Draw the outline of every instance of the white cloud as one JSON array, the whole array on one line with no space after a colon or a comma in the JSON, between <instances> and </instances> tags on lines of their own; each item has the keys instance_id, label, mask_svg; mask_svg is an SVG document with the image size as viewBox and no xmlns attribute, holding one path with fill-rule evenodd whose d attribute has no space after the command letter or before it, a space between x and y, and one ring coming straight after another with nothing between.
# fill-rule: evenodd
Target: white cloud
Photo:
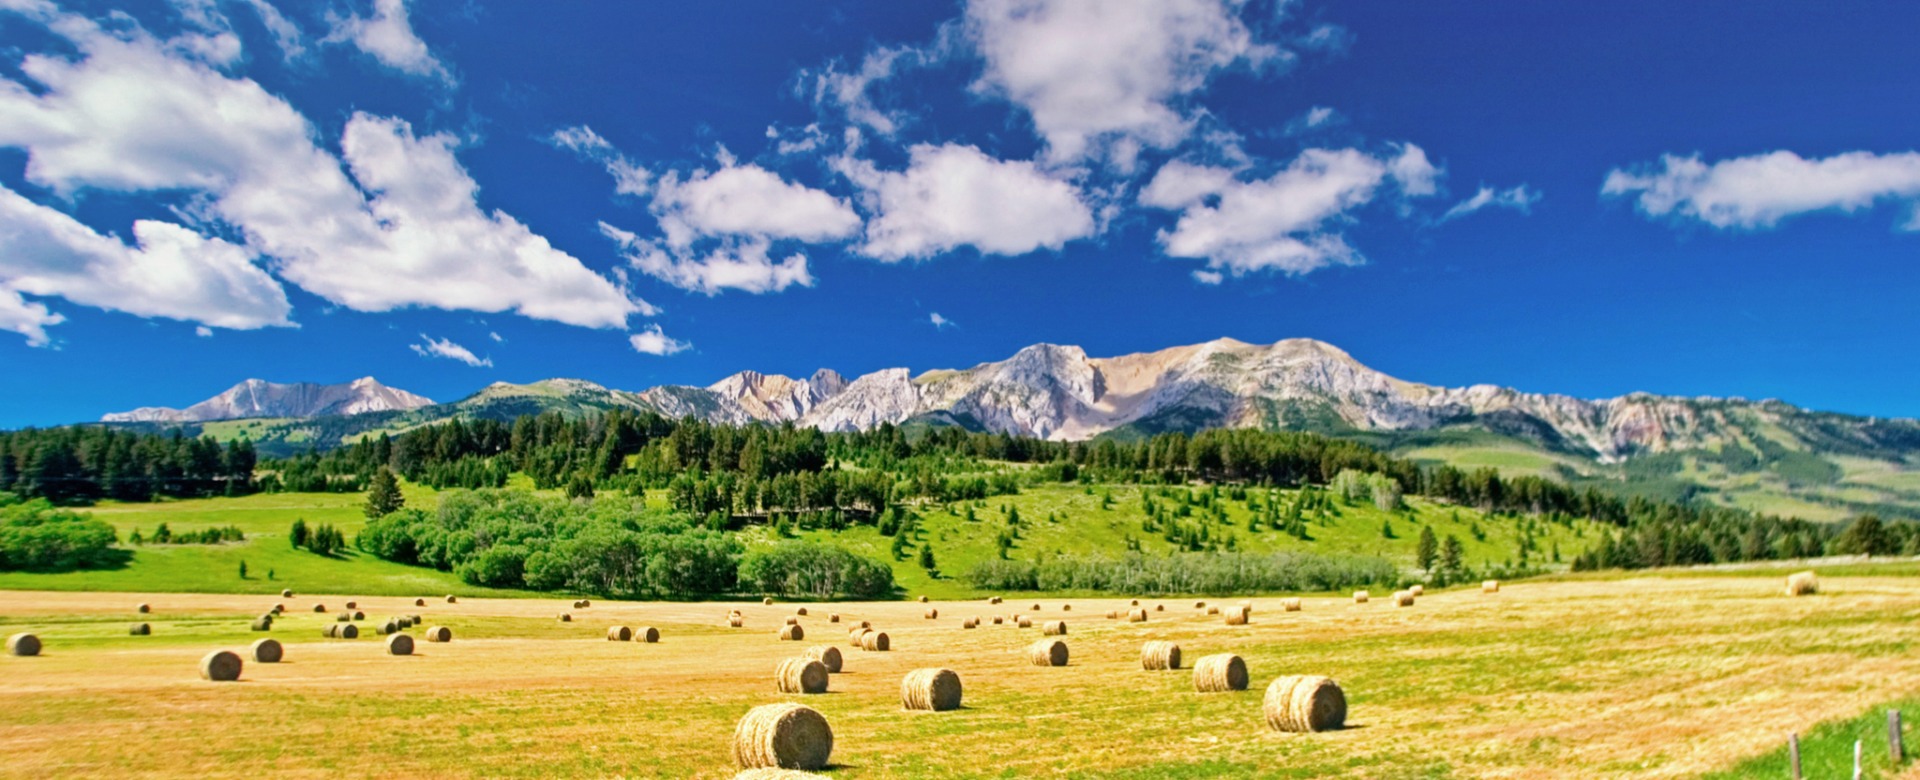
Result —
<instances>
[{"instance_id":1,"label":"white cloud","mask_svg":"<svg viewBox=\"0 0 1920 780\"><path fill-rule=\"evenodd\" d=\"M1697 156L1664 155L1660 163L1610 171L1601 190L1604 196L1635 198L1637 208L1646 216L1694 219L1720 229L1769 229L1786 218L1819 211L1855 212L1889 200L1911 210L1901 230L1920 230L1920 152L1878 154L1859 150L1811 160L1785 150L1706 163Z\"/></svg>"},{"instance_id":2,"label":"white cloud","mask_svg":"<svg viewBox=\"0 0 1920 780\"><path fill-rule=\"evenodd\" d=\"M1491 187L1483 186L1479 188L1476 194L1454 205L1436 220L1436 224L1443 223L1465 216L1489 207L1506 208L1525 214L1530 213L1531 206L1541 200L1542 194L1522 184L1505 190L1497 190Z\"/></svg>"},{"instance_id":3,"label":"white cloud","mask_svg":"<svg viewBox=\"0 0 1920 780\"><path fill-rule=\"evenodd\" d=\"M936 312L931 312L929 319L930 323L938 330L942 330L949 327L958 328L959 324Z\"/></svg>"},{"instance_id":4,"label":"white cloud","mask_svg":"<svg viewBox=\"0 0 1920 780\"><path fill-rule=\"evenodd\" d=\"M76 303L148 317L162 317L227 328L246 329L289 324L291 307L280 284L252 262L248 250L217 238L207 238L173 223L145 220L133 222L134 246L98 233L62 212L32 202L12 190L0 186L0 260L0 283L15 293L61 297Z\"/></svg>"},{"instance_id":5,"label":"white cloud","mask_svg":"<svg viewBox=\"0 0 1920 780\"><path fill-rule=\"evenodd\" d=\"M411 344L410 349L423 357L452 359L472 367L494 367L490 358L479 358L470 349L446 339L435 339L425 334L421 334L422 344Z\"/></svg>"},{"instance_id":6,"label":"white cloud","mask_svg":"<svg viewBox=\"0 0 1920 780\"><path fill-rule=\"evenodd\" d=\"M816 106L838 108L852 125L870 129L883 136L894 136L906 119L902 114L878 107L870 93L875 84L890 79L900 68L929 65L943 57L938 50L924 50L912 47L880 47L866 53L858 68L844 71L838 62L830 63L818 71L803 71L800 76L802 89L811 79L812 91L811 98Z\"/></svg>"},{"instance_id":7,"label":"white cloud","mask_svg":"<svg viewBox=\"0 0 1920 780\"><path fill-rule=\"evenodd\" d=\"M417 137L403 121L356 113L340 139L344 162L315 145L313 129L300 113L250 80L235 78L171 53L138 29L109 33L79 17L59 16L48 25L80 49L80 59L29 54L20 67L40 88L0 80L0 146L27 150L26 179L66 196L87 189L190 194L184 213L212 228L226 225L245 237L248 250L269 256L281 277L337 304L366 312L418 306L491 312L512 311L530 317L592 327L624 327L627 317L646 306L503 212L484 212L477 202L478 186L455 159L450 135Z\"/></svg>"},{"instance_id":8,"label":"white cloud","mask_svg":"<svg viewBox=\"0 0 1920 780\"><path fill-rule=\"evenodd\" d=\"M1200 269L1196 269L1191 272L1192 278L1198 282L1205 285L1216 286L1222 284L1225 278L1223 274L1219 272Z\"/></svg>"},{"instance_id":9,"label":"white cloud","mask_svg":"<svg viewBox=\"0 0 1920 780\"><path fill-rule=\"evenodd\" d=\"M631 267L675 287L711 295L730 289L753 293L779 292L796 285L806 287L814 283L805 253L796 252L777 262L770 257L771 242L764 238L729 238L707 243L714 245L702 251L690 246L643 238L602 221L600 228L603 234L620 245Z\"/></svg>"},{"instance_id":10,"label":"white cloud","mask_svg":"<svg viewBox=\"0 0 1920 780\"><path fill-rule=\"evenodd\" d=\"M1321 106L1316 106L1309 109L1303 118L1306 126L1311 127L1317 127L1337 119L1337 114L1333 108Z\"/></svg>"},{"instance_id":11,"label":"white cloud","mask_svg":"<svg viewBox=\"0 0 1920 780\"><path fill-rule=\"evenodd\" d=\"M615 180L616 193L639 196L647 194L651 175L649 171L629 159L603 137L584 124L555 131L546 140L557 147L573 151L583 159L601 164Z\"/></svg>"},{"instance_id":12,"label":"white cloud","mask_svg":"<svg viewBox=\"0 0 1920 780\"><path fill-rule=\"evenodd\" d=\"M738 165L723 157L723 166L716 171L698 170L684 176L674 171L662 176L655 187L653 208L669 244L683 248L701 237L742 236L760 239L791 239L814 243L848 238L857 232L862 221L846 202L818 189L783 180L779 175L753 164Z\"/></svg>"},{"instance_id":13,"label":"white cloud","mask_svg":"<svg viewBox=\"0 0 1920 780\"><path fill-rule=\"evenodd\" d=\"M501 335L496 332L490 332L489 336L491 340L497 343L504 343L505 339Z\"/></svg>"},{"instance_id":14,"label":"white cloud","mask_svg":"<svg viewBox=\"0 0 1920 780\"><path fill-rule=\"evenodd\" d=\"M406 0L373 0L372 16L353 15L333 20L333 32L328 38L329 42L347 41L382 64L406 74L430 79L449 85L455 82L452 74L419 37L411 25Z\"/></svg>"},{"instance_id":15,"label":"white cloud","mask_svg":"<svg viewBox=\"0 0 1920 780\"><path fill-rule=\"evenodd\" d=\"M17 333L26 337L26 343L30 346L45 346L50 340L45 328L62 323L65 318L59 314L51 312L45 305L25 300L18 291L11 289L4 281L0 281L0 330Z\"/></svg>"},{"instance_id":16,"label":"white cloud","mask_svg":"<svg viewBox=\"0 0 1920 780\"><path fill-rule=\"evenodd\" d=\"M835 160L834 167L862 190L862 204L871 214L864 241L857 249L861 254L888 262L929 257L968 245L985 254L1020 255L1040 249L1058 249L1069 241L1094 234L1096 227L1093 214L1073 184L1050 177L1032 162L998 160L969 145L912 146L909 167L903 172L882 171L868 161L845 157Z\"/></svg>"},{"instance_id":17,"label":"white cloud","mask_svg":"<svg viewBox=\"0 0 1920 780\"><path fill-rule=\"evenodd\" d=\"M214 331L210 328L206 326L197 326L195 331L196 336L203 338L210 338L214 335Z\"/></svg>"},{"instance_id":18,"label":"white cloud","mask_svg":"<svg viewBox=\"0 0 1920 780\"><path fill-rule=\"evenodd\" d=\"M1206 260L1206 271L1194 278L1212 284L1221 273L1237 276L1266 269L1301 275L1333 264L1356 264L1364 260L1339 231L1353 210L1373 200L1382 185L1392 181L1405 197L1432 194L1437 173L1417 146L1405 145L1391 157L1376 156L1354 149L1309 149L1268 178L1243 182L1230 170L1175 161L1164 166L1138 197L1142 205L1181 212L1176 226L1158 235L1163 251L1171 256Z\"/></svg>"},{"instance_id":19,"label":"white cloud","mask_svg":"<svg viewBox=\"0 0 1920 780\"><path fill-rule=\"evenodd\" d=\"M665 335L659 325L652 325L638 333L632 334L629 338L629 342L634 350L642 354L665 356L678 353L690 348L691 344L687 342L673 339Z\"/></svg>"},{"instance_id":20,"label":"white cloud","mask_svg":"<svg viewBox=\"0 0 1920 780\"><path fill-rule=\"evenodd\" d=\"M1063 161L1102 156L1105 146L1119 142L1120 162L1140 147L1170 149L1191 134L1197 114L1184 105L1185 99L1203 90L1214 73L1242 64L1258 67L1290 56L1275 46L1259 43L1238 16L1241 4L1230 0L1169 0L1123 3L1106 0L971 0L964 15L966 34L985 61L985 69L975 89L1004 98L1028 111L1039 135L1047 142L1049 160Z\"/></svg>"}]
</instances>

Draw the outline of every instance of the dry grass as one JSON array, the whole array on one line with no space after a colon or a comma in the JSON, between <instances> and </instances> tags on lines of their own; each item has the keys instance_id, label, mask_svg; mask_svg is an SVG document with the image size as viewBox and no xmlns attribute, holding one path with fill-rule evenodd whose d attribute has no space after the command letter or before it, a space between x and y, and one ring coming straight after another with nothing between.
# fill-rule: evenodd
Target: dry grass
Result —
<instances>
[{"instance_id":1,"label":"dry grass","mask_svg":"<svg viewBox=\"0 0 1920 780\"><path fill-rule=\"evenodd\" d=\"M1183 609L1143 625L1101 621L1076 626L1071 666L1039 669L1024 652L1031 635L1002 629L965 632L922 620L915 602L837 604L845 622L896 626L894 652L863 654L832 680L832 694L807 699L835 725L834 778L1130 777L1575 778L1691 778L1776 748L1784 735L1920 690L1920 646L1910 636L1920 617L1920 587L1907 577L1826 577L1819 595L1785 598L1780 573L1757 576L1507 583L1496 599L1473 590L1430 590L1416 609L1344 609L1344 598L1305 597L1303 612L1284 613L1281 598L1252 600L1263 621L1234 629ZM712 615L736 605L601 602L592 621L556 622L568 599L471 599L432 610L462 641L418 646L415 658L399 663L369 642L329 642L314 635L331 616L294 613L274 625L289 662L252 664L246 622L275 601L263 596L0 592L0 635L29 632L48 640L40 658L0 657L0 776L286 777L307 780L365 771L364 756L380 756L377 774L459 778L579 776L726 778L734 774L724 745L743 712L778 699L764 675L799 648L715 625ZM1339 680L1349 700L1348 729L1311 734L1278 734L1267 727L1259 693L1197 694L1187 674L1142 674L1139 655L1146 640L1174 641L1192 655L1239 654L1261 686L1282 675L1309 671ZM965 708L937 717L907 717L900 711L902 675L927 666L952 669L966 680ZM195 662L212 649L234 649L247 659L243 683L217 686L199 681ZM605 624L656 625L675 639L643 653L603 641ZM125 637L125 612L140 599L156 605L155 636ZM792 608L737 604L753 625L771 627ZM359 598L377 615L408 610L406 599ZM1082 598L1075 605L1100 615L1127 600ZM310 594L337 606L343 595Z\"/></svg>"},{"instance_id":2,"label":"dry grass","mask_svg":"<svg viewBox=\"0 0 1920 780\"><path fill-rule=\"evenodd\" d=\"M1786 593L1791 596L1798 596L1811 595L1818 592L1818 584L1817 575L1812 571L1801 571L1788 576L1786 582Z\"/></svg>"},{"instance_id":3,"label":"dry grass","mask_svg":"<svg viewBox=\"0 0 1920 780\"><path fill-rule=\"evenodd\" d=\"M841 673L843 666L843 656L839 649L830 645L819 645L808 648L806 652L806 657L820 662L829 673L836 674Z\"/></svg>"}]
</instances>

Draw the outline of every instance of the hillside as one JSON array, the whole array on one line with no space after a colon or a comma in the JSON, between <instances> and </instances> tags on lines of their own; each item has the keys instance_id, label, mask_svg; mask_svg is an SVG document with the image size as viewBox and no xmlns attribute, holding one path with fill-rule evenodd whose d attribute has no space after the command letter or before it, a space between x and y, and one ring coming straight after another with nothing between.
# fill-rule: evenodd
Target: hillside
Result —
<instances>
[{"instance_id":1,"label":"hillside","mask_svg":"<svg viewBox=\"0 0 1920 780\"><path fill-rule=\"evenodd\" d=\"M631 393L576 379L554 379L522 385L498 383L453 403L341 415L261 414L299 418L255 426L249 432L267 453L283 453L458 417L502 420L547 411L573 416L616 408L727 423L791 423L834 431L862 430L881 425L946 425L1057 440L1131 439L1161 432L1227 427L1302 430L1355 438L1416 458L1465 466L1488 466L1665 498L1702 500L1818 519L1835 519L1860 510L1920 517L1920 423L1909 419L1882 419L1806 410L1778 401L1657 396L1643 393L1591 400L1484 385L1448 388L1401 380L1370 368L1334 346L1305 338L1258 345L1222 340L1106 359L1090 357L1077 346L1035 345L1002 360L957 370L884 369L849 380L825 369L803 380L745 370L706 387L662 386Z\"/></svg>"}]
</instances>

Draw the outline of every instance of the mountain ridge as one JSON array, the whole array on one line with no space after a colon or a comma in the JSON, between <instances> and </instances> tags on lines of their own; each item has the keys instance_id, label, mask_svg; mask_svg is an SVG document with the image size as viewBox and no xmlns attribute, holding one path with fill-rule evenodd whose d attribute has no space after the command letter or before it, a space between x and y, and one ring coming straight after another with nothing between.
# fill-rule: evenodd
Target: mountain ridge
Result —
<instances>
[{"instance_id":1,"label":"mountain ridge","mask_svg":"<svg viewBox=\"0 0 1920 780\"><path fill-rule=\"evenodd\" d=\"M168 423L205 422L252 418L301 418L334 415L348 416L381 411L403 411L434 405L431 399L384 385L370 376L338 384L300 382L283 384L249 378L208 399L181 409L165 407L142 407L128 411L102 415L101 422L147 422Z\"/></svg>"}]
</instances>

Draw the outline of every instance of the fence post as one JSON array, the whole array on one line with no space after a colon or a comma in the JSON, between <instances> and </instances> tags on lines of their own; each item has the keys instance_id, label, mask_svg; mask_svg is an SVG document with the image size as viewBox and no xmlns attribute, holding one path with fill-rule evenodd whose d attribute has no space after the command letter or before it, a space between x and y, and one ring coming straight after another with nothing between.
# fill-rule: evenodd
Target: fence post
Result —
<instances>
[{"instance_id":1,"label":"fence post","mask_svg":"<svg viewBox=\"0 0 1920 780\"><path fill-rule=\"evenodd\" d=\"M1852 776L1852 780L1862 780L1862 741L1857 739L1854 748L1854 759Z\"/></svg>"},{"instance_id":2,"label":"fence post","mask_svg":"<svg viewBox=\"0 0 1920 780\"><path fill-rule=\"evenodd\" d=\"M1797 733L1790 733L1789 740L1789 752L1791 780L1803 780L1801 766L1800 748Z\"/></svg>"},{"instance_id":3,"label":"fence post","mask_svg":"<svg viewBox=\"0 0 1920 780\"><path fill-rule=\"evenodd\" d=\"M1888 713L1889 743L1890 755L1892 762L1896 768L1905 761L1900 710L1890 709Z\"/></svg>"}]
</instances>

